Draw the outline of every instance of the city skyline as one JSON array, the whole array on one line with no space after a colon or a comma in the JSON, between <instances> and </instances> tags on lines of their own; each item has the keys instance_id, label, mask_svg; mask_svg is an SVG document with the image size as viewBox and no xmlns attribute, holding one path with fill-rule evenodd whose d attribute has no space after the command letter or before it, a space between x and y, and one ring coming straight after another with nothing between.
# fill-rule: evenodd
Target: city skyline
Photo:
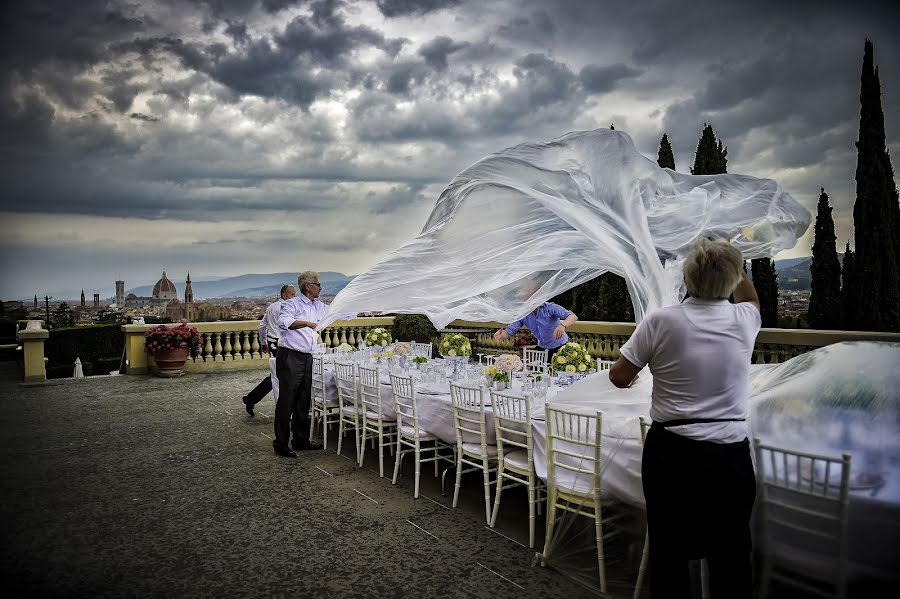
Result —
<instances>
[{"instance_id":1,"label":"city skyline","mask_svg":"<svg viewBox=\"0 0 900 599\"><path fill-rule=\"evenodd\" d=\"M893 3L846 6L842 3L696 3L689 14L664 1L649 8L627 3L522 0L487 4L459 0L358 2L245 0L198 3L170 0L155 2L14 3L5 22L1 121L7 145L0 210L6 224L0 298L29 298L34 293L81 289L108 297L116 275L138 283L157 279L163 267L179 282L188 270L214 277L308 269L357 274L418 233L440 192L461 169L490 153L520 142L550 139L571 130L615 126L631 135L642 154L655 159L660 136L666 131L674 147L677 171L688 172L703 123L709 122L728 149L728 172L775 178L812 212L823 185L833 204L839 248L851 235L863 39L872 38L881 81L889 149L900 150L900 43L892 30L900 11ZM794 250L778 257L810 255L811 229Z\"/></svg>"}]
</instances>

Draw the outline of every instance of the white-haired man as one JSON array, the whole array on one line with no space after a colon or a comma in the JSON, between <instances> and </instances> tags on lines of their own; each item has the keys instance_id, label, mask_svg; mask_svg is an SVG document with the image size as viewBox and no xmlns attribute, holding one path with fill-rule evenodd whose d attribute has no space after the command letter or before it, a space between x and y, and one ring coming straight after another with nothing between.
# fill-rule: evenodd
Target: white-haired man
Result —
<instances>
[{"instance_id":1,"label":"white-haired man","mask_svg":"<svg viewBox=\"0 0 900 599\"><path fill-rule=\"evenodd\" d=\"M296 457L295 450L321 449L322 446L309 440L309 414L312 389L312 355L319 340L318 334L315 329L325 312L325 305L318 300L321 289L318 272L306 271L298 276L299 295L283 302L278 320L280 336L276 360L276 373L279 383L279 398L276 405L274 426L275 436L273 447L277 454L284 457ZM293 438L290 448L288 442L292 432Z\"/></svg>"},{"instance_id":2,"label":"white-haired man","mask_svg":"<svg viewBox=\"0 0 900 599\"><path fill-rule=\"evenodd\" d=\"M646 364L654 375L650 412L653 422L643 450L642 479L648 518L651 594L655 597L690 597L689 560L707 558L712 597L751 598L752 588L750 519L756 491L746 420L749 415L749 371L755 340L761 326L759 298L744 270L741 252L726 241L703 240L688 254L682 271L690 297L679 305L662 308L647 315L621 350L621 356L609 370L609 378L617 387L626 387ZM733 291L735 303L727 301Z\"/></svg>"},{"instance_id":3,"label":"white-haired man","mask_svg":"<svg viewBox=\"0 0 900 599\"><path fill-rule=\"evenodd\" d=\"M268 306L264 316L260 322L259 332L260 348L263 353L270 351L273 357L277 356L277 347L280 334L280 329L278 322L281 306L284 301L295 297L296 293L295 287L290 284L286 284L281 287L279 299ZM255 416L254 406L262 400L272 389L272 383L271 376L266 376L255 388L242 398L246 410L250 416Z\"/></svg>"}]
</instances>

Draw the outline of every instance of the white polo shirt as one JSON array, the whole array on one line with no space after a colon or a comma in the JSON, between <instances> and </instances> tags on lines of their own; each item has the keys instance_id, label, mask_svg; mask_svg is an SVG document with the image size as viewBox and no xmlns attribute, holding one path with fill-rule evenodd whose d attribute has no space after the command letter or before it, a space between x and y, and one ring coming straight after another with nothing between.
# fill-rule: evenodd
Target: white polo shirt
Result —
<instances>
[{"instance_id":1,"label":"white polo shirt","mask_svg":"<svg viewBox=\"0 0 900 599\"><path fill-rule=\"evenodd\" d=\"M646 316L620 352L630 362L641 369L648 364L653 377L652 399L650 413L652 419L659 422L697 418L749 418L749 371L755 340L761 326L761 315L755 306L746 302L732 304L725 300L703 300L690 297L681 304L658 309ZM740 442L748 436L749 426L746 422L701 423L669 427L670 431L692 439L724 443Z\"/></svg>"}]
</instances>

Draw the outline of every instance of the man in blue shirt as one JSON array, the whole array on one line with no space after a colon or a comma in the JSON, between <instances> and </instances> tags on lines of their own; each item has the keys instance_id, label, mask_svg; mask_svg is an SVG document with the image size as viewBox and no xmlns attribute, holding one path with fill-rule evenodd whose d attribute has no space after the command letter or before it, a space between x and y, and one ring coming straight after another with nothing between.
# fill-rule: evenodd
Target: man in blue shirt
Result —
<instances>
[{"instance_id":1,"label":"man in blue shirt","mask_svg":"<svg viewBox=\"0 0 900 599\"><path fill-rule=\"evenodd\" d=\"M568 342L567 328L574 324L578 319L574 313L552 302L546 302L522 319L510 324L504 329L499 329L494 335L495 340L502 341L511 337L523 326L527 326L537 339L539 348L549 350L548 361L561 346Z\"/></svg>"}]
</instances>

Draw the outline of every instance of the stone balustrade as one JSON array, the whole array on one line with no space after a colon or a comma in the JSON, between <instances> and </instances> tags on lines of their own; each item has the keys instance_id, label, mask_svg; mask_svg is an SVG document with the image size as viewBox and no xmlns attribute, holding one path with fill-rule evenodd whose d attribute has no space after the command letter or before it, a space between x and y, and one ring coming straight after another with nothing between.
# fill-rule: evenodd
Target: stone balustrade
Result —
<instances>
[{"instance_id":1,"label":"stone balustrade","mask_svg":"<svg viewBox=\"0 0 900 599\"><path fill-rule=\"evenodd\" d=\"M201 350L197 356L189 357L185 367L186 373L267 368L267 354L262 353L258 332L258 321L195 323L203 339ZM827 345L843 341L871 341L900 342L900 334L849 331L776 329L762 329L757 337L753 359L754 363L780 363L798 355ZM568 329L571 340L581 343L594 358L613 361L619 357L619 350L633 332L635 325L630 323L580 321ZM23 347L24 382L40 382L46 380L44 345L50 334L39 321L28 321L16 336ZM322 333L323 342L331 349L345 342L356 346L370 329L377 327L393 329L393 317L376 317L336 321ZM474 340L473 352L489 354L518 353L511 341L498 342L493 339L493 333L503 325L495 322L484 323L458 320L448 325L447 330L459 330ZM126 373L139 375L154 372L156 367L151 356L144 351L144 334L155 325L123 325L122 330L125 337Z\"/></svg>"}]
</instances>

